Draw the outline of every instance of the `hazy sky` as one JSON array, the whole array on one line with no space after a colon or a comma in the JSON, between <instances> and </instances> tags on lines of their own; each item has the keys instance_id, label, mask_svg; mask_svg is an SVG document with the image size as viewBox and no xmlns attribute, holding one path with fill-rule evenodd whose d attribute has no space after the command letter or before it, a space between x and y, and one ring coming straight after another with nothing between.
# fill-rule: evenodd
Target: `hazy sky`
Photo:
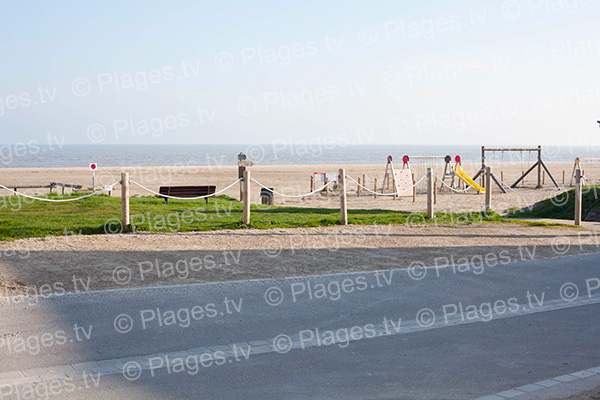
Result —
<instances>
[{"instance_id":1,"label":"hazy sky","mask_svg":"<svg viewBox=\"0 0 600 400\"><path fill-rule=\"evenodd\" d=\"M5 1L0 6L0 143L46 142L49 136L69 144L162 143L270 143L275 140L352 143L522 145L539 144L598 144L600 111L600 0L422 1L317 1L296 2L276 1L230 2L173 1L169 2Z\"/></svg>"}]
</instances>

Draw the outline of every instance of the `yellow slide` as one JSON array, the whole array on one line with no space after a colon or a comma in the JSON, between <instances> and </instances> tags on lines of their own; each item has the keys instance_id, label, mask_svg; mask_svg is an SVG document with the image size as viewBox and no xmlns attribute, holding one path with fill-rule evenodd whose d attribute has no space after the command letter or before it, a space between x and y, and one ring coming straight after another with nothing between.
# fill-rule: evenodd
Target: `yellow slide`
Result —
<instances>
[{"instance_id":1,"label":"yellow slide","mask_svg":"<svg viewBox=\"0 0 600 400\"><path fill-rule=\"evenodd\" d=\"M461 167L458 164L453 170L454 174L458 177L469 186L474 185L471 187L477 190L481 193L485 193L485 188L484 188L477 184L474 184L474 182L466 173L462 171Z\"/></svg>"}]
</instances>

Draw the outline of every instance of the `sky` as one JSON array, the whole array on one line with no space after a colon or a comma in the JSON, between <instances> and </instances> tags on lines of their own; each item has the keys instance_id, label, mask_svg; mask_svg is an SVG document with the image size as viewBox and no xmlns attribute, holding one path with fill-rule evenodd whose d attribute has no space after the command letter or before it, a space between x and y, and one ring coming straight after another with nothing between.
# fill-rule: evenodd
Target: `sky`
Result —
<instances>
[{"instance_id":1,"label":"sky","mask_svg":"<svg viewBox=\"0 0 600 400\"><path fill-rule=\"evenodd\" d=\"M294 145L317 140L324 143L361 144L599 145L600 95L600 0L510 0L489 2L471 1L291 1L217 1L139 1L119 2L43 1L0 2L0 143L62 141L66 144L263 144L284 140Z\"/></svg>"}]
</instances>

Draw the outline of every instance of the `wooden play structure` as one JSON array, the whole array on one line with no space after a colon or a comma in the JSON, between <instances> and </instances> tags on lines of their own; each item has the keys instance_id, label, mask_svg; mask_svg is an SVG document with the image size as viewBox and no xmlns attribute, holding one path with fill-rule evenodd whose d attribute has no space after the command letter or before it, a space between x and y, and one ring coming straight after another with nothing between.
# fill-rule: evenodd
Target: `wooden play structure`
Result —
<instances>
[{"instance_id":1,"label":"wooden play structure","mask_svg":"<svg viewBox=\"0 0 600 400\"><path fill-rule=\"evenodd\" d=\"M531 172L537 167L537 188L542 188L542 167L555 186L559 189L559 186L542 160L542 150L541 146L534 148L487 148L482 145L481 156L482 161L481 168L472 179L475 180L486 171L486 152L537 152L537 161L514 182L510 187L514 188ZM506 192L503 186L494 175L492 179L504 194Z\"/></svg>"},{"instance_id":2,"label":"wooden play structure","mask_svg":"<svg viewBox=\"0 0 600 400\"><path fill-rule=\"evenodd\" d=\"M392 183L392 192L400 196L408 196L413 194L408 190L413 183L411 172L410 168L403 168L399 170L394 169L392 156L388 154L386 168L383 180L382 182L381 193L385 193L385 190L390 188L390 183Z\"/></svg>"}]
</instances>

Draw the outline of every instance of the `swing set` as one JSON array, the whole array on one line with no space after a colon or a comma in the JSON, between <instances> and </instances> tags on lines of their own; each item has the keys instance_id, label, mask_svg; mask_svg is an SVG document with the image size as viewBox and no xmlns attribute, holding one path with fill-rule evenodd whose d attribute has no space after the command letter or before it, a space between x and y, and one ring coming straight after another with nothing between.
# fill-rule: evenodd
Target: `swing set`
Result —
<instances>
[{"instance_id":1,"label":"swing set","mask_svg":"<svg viewBox=\"0 0 600 400\"><path fill-rule=\"evenodd\" d=\"M537 161L514 182L510 187L514 188L531 172L537 167L537 188L542 188L542 168L544 169L555 186L559 189L559 186L542 160L541 155L542 151L541 146L534 148L487 148L482 145L481 154L482 164L481 168L472 179L476 180L480 175L486 171L486 152L530 152L537 152ZM502 185L494 175L491 176L493 180L503 193L507 193L506 192Z\"/></svg>"}]
</instances>

